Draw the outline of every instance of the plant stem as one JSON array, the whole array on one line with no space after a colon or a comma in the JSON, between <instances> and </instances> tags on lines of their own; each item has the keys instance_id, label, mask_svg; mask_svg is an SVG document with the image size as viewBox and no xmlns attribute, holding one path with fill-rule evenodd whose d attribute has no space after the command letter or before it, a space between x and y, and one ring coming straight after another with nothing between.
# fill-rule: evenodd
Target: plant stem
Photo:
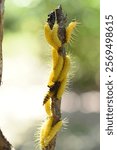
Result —
<instances>
[{"instance_id":1,"label":"plant stem","mask_svg":"<svg viewBox=\"0 0 117 150\"><path fill-rule=\"evenodd\" d=\"M63 14L61 5L59 5L57 9L54 9L56 10L52 12L48 15L48 19L47 21L51 29L52 27L53 29L53 26L55 22L56 21L59 26L58 36L61 41L62 45L59 49L58 51L60 56L61 55L64 59L65 58L66 52L64 46L65 41L66 43L66 28L65 30L66 22L66 16ZM57 87L57 88L54 88L57 90L53 92L55 93L54 96L52 98L51 108L53 116L53 120L54 118L53 122L52 127L58 122L61 120L61 100L57 99L56 93L58 92L58 88L59 88L59 82ZM55 135L55 137L54 137L46 148L43 148L43 150L53 150L55 149L56 141L56 137L58 135ZM56 84L55 86L56 87Z\"/></svg>"}]
</instances>

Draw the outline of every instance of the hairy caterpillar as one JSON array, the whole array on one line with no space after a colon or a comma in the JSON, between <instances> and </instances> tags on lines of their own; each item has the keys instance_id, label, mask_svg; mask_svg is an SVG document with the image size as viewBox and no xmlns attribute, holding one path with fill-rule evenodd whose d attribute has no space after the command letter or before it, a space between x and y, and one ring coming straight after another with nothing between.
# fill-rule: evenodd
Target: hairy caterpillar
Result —
<instances>
[{"instance_id":1,"label":"hairy caterpillar","mask_svg":"<svg viewBox=\"0 0 117 150\"><path fill-rule=\"evenodd\" d=\"M53 120L53 118L51 117L49 117L42 126L40 132L40 144L42 148L46 146L45 145L44 142L48 135L51 129L52 124Z\"/></svg>"},{"instance_id":2,"label":"hairy caterpillar","mask_svg":"<svg viewBox=\"0 0 117 150\"><path fill-rule=\"evenodd\" d=\"M47 22L44 26L45 36L48 43L52 46L53 46L52 35L52 30L51 30L49 25L48 24Z\"/></svg>"},{"instance_id":3,"label":"hairy caterpillar","mask_svg":"<svg viewBox=\"0 0 117 150\"><path fill-rule=\"evenodd\" d=\"M60 74L62 70L63 66L63 57L60 55L59 54L58 61L58 62L55 68L52 69L49 80L48 85L48 87L50 87L57 81Z\"/></svg>"},{"instance_id":4,"label":"hairy caterpillar","mask_svg":"<svg viewBox=\"0 0 117 150\"><path fill-rule=\"evenodd\" d=\"M63 94L65 89L67 77L68 72L70 68L70 57L67 55L64 60L64 63L63 68L58 79L59 83L60 81L60 86L57 93L57 98L60 99L61 99L61 97Z\"/></svg>"},{"instance_id":5,"label":"hairy caterpillar","mask_svg":"<svg viewBox=\"0 0 117 150\"><path fill-rule=\"evenodd\" d=\"M62 121L57 122L56 125L55 125L52 127L53 118L51 117L49 117L46 121L41 128L40 133L40 142L41 148L43 148L47 146L48 144L57 133L60 129L62 126Z\"/></svg>"},{"instance_id":6,"label":"hairy caterpillar","mask_svg":"<svg viewBox=\"0 0 117 150\"><path fill-rule=\"evenodd\" d=\"M58 80L59 81L61 82L64 78L66 78L67 75L70 68L70 57L68 55L65 57L64 64L64 65L59 77Z\"/></svg>"},{"instance_id":7,"label":"hairy caterpillar","mask_svg":"<svg viewBox=\"0 0 117 150\"><path fill-rule=\"evenodd\" d=\"M44 27L45 32L45 36L48 43L53 47L58 50L59 47L61 47L61 42L58 37L58 25L56 24L54 24L52 31L50 27L47 22Z\"/></svg>"},{"instance_id":8,"label":"hairy caterpillar","mask_svg":"<svg viewBox=\"0 0 117 150\"><path fill-rule=\"evenodd\" d=\"M72 30L76 27L77 23L76 21L72 22L71 22L66 29L66 42L68 43L70 41L72 32L74 31Z\"/></svg>"},{"instance_id":9,"label":"hairy caterpillar","mask_svg":"<svg viewBox=\"0 0 117 150\"><path fill-rule=\"evenodd\" d=\"M64 81L63 79L58 90L57 94L57 98L60 100L63 94L65 89L66 83L67 78L64 78Z\"/></svg>"},{"instance_id":10,"label":"hairy caterpillar","mask_svg":"<svg viewBox=\"0 0 117 150\"><path fill-rule=\"evenodd\" d=\"M47 137L48 138L45 138L44 144L46 147L49 143L57 133L61 128L63 123L61 122L63 121L61 121L57 122L51 129L50 132Z\"/></svg>"},{"instance_id":11,"label":"hairy caterpillar","mask_svg":"<svg viewBox=\"0 0 117 150\"><path fill-rule=\"evenodd\" d=\"M58 36L58 28L59 28L58 24L55 23L52 30L52 38L55 45L56 45L56 49L60 48L61 46L62 45L60 40Z\"/></svg>"},{"instance_id":12,"label":"hairy caterpillar","mask_svg":"<svg viewBox=\"0 0 117 150\"><path fill-rule=\"evenodd\" d=\"M44 103L45 110L48 116L51 116L52 115L51 108L51 102L50 98L48 99L47 100L45 104Z\"/></svg>"}]
</instances>

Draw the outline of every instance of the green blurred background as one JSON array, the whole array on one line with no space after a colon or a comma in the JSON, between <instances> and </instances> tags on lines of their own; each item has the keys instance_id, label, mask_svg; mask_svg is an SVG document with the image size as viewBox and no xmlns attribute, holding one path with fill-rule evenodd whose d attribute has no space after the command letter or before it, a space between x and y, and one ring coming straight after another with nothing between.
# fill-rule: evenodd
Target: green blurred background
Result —
<instances>
[{"instance_id":1,"label":"green blurred background","mask_svg":"<svg viewBox=\"0 0 117 150\"><path fill-rule=\"evenodd\" d=\"M66 117L69 119L67 130L63 130L57 140L57 149L66 150L99 150L99 83L99 67L100 59L99 61L100 53L99 49L100 25L100 9L99 0L49 0L6 0L5 4L4 25L4 34L3 47L4 63L3 82L1 98L4 101L2 106L3 110L1 108L1 117L7 112L4 110L5 104L9 102L10 106L9 110L4 117L0 120L4 131L15 147L18 150L34 149L34 142L33 137L35 130L45 116L42 106L43 97L47 90L46 85L51 64L51 50L45 39L43 27L47 19L47 15L60 4L62 5L64 11L67 15L68 23L73 19L77 19L79 23L73 35L73 39L67 47L68 54L70 53L72 60L72 71L69 81L69 86L65 95L64 93L62 104L62 112L63 118Z\"/></svg>"}]
</instances>

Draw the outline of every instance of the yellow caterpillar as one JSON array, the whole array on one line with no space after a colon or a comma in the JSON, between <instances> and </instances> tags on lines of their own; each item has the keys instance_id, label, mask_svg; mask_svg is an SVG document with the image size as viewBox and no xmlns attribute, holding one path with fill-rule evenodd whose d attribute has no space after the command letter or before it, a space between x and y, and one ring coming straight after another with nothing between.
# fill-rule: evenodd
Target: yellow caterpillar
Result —
<instances>
[{"instance_id":1,"label":"yellow caterpillar","mask_svg":"<svg viewBox=\"0 0 117 150\"><path fill-rule=\"evenodd\" d=\"M58 37L58 25L56 24L54 24L52 31L50 27L47 22L44 27L45 32L45 36L48 43L57 50L58 50L59 47L61 47L61 42Z\"/></svg>"},{"instance_id":2,"label":"yellow caterpillar","mask_svg":"<svg viewBox=\"0 0 117 150\"><path fill-rule=\"evenodd\" d=\"M53 46L52 35L52 30L51 30L49 25L48 24L47 22L44 26L45 36L48 43L52 46Z\"/></svg>"},{"instance_id":3,"label":"yellow caterpillar","mask_svg":"<svg viewBox=\"0 0 117 150\"><path fill-rule=\"evenodd\" d=\"M46 112L48 116L52 116L51 107L51 102L50 97L45 103L44 105L45 109Z\"/></svg>"},{"instance_id":4,"label":"yellow caterpillar","mask_svg":"<svg viewBox=\"0 0 117 150\"><path fill-rule=\"evenodd\" d=\"M64 78L64 81L63 79L58 90L57 94L57 98L60 100L63 94L65 89L66 83L67 78Z\"/></svg>"},{"instance_id":5,"label":"yellow caterpillar","mask_svg":"<svg viewBox=\"0 0 117 150\"><path fill-rule=\"evenodd\" d=\"M52 37L53 41L56 46L56 49L60 48L61 46L62 45L60 39L59 41L58 32L58 28L59 28L58 24L55 23L52 30Z\"/></svg>"},{"instance_id":6,"label":"yellow caterpillar","mask_svg":"<svg viewBox=\"0 0 117 150\"><path fill-rule=\"evenodd\" d=\"M60 82L60 86L57 93L57 98L60 99L61 99L62 96L64 92L66 84L67 76L68 72L70 68L70 57L67 55L64 60L64 65L59 77L58 80Z\"/></svg>"},{"instance_id":7,"label":"yellow caterpillar","mask_svg":"<svg viewBox=\"0 0 117 150\"><path fill-rule=\"evenodd\" d=\"M48 84L48 88L49 87L53 86L56 81L57 81L60 74L62 70L63 66L63 58L60 54L58 58L58 63L57 63L55 68L52 69L49 80Z\"/></svg>"},{"instance_id":8,"label":"yellow caterpillar","mask_svg":"<svg viewBox=\"0 0 117 150\"><path fill-rule=\"evenodd\" d=\"M67 75L70 68L70 57L67 55L64 60L64 65L59 77L58 80L59 81L61 82L64 78L66 78Z\"/></svg>"},{"instance_id":9,"label":"yellow caterpillar","mask_svg":"<svg viewBox=\"0 0 117 150\"><path fill-rule=\"evenodd\" d=\"M40 133L40 142L41 148L44 148L45 146L44 141L45 143L45 140L47 137L51 129L52 124L53 120L52 116L51 118L50 116L46 121L41 128Z\"/></svg>"},{"instance_id":10,"label":"yellow caterpillar","mask_svg":"<svg viewBox=\"0 0 117 150\"><path fill-rule=\"evenodd\" d=\"M61 128L62 126L62 121L60 121L56 123L51 129L47 137L48 138L45 138L44 144L46 147L49 143L54 137Z\"/></svg>"},{"instance_id":11,"label":"yellow caterpillar","mask_svg":"<svg viewBox=\"0 0 117 150\"><path fill-rule=\"evenodd\" d=\"M60 60L64 58L60 57L59 59L58 51L54 48L52 48L52 69L49 79L48 85L49 87L53 85L56 80L56 79L58 76L58 75L61 70L61 68L63 60L62 61ZM60 62L60 64L57 63ZM57 71L58 73L56 73ZM56 74L56 77L55 75Z\"/></svg>"},{"instance_id":12,"label":"yellow caterpillar","mask_svg":"<svg viewBox=\"0 0 117 150\"><path fill-rule=\"evenodd\" d=\"M46 121L41 128L40 133L40 142L41 148L43 148L47 146L48 146L49 143L57 133L60 129L62 126L62 121L57 122L56 125L55 125L52 127L53 118L51 117L49 117Z\"/></svg>"},{"instance_id":13,"label":"yellow caterpillar","mask_svg":"<svg viewBox=\"0 0 117 150\"><path fill-rule=\"evenodd\" d=\"M71 35L73 31L74 28L76 27L77 23L76 21L72 22L71 22L66 29L66 43L68 43L70 41Z\"/></svg>"}]
</instances>

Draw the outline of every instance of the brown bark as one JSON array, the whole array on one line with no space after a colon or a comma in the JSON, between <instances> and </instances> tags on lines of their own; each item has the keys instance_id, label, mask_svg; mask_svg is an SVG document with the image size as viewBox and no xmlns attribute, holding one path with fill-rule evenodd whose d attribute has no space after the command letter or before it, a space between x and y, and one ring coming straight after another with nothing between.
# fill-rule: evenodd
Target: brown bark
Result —
<instances>
[{"instance_id":1,"label":"brown bark","mask_svg":"<svg viewBox=\"0 0 117 150\"><path fill-rule=\"evenodd\" d=\"M0 150L11 150L12 146L11 145L4 136L1 130L0 131Z\"/></svg>"},{"instance_id":2,"label":"brown bark","mask_svg":"<svg viewBox=\"0 0 117 150\"><path fill-rule=\"evenodd\" d=\"M2 74L2 62L3 64L2 59L2 47L3 33L3 21L4 7L4 0L0 0L0 84L1 86ZM11 145L4 136L1 130L0 131L0 150L11 150L12 145L11 147Z\"/></svg>"},{"instance_id":3,"label":"brown bark","mask_svg":"<svg viewBox=\"0 0 117 150\"><path fill-rule=\"evenodd\" d=\"M4 7L4 0L0 0L0 84L1 86L2 74L2 68L3 64L2 57L2 47L3 33L3 21Z\"/></svg>"}]
</instances>

